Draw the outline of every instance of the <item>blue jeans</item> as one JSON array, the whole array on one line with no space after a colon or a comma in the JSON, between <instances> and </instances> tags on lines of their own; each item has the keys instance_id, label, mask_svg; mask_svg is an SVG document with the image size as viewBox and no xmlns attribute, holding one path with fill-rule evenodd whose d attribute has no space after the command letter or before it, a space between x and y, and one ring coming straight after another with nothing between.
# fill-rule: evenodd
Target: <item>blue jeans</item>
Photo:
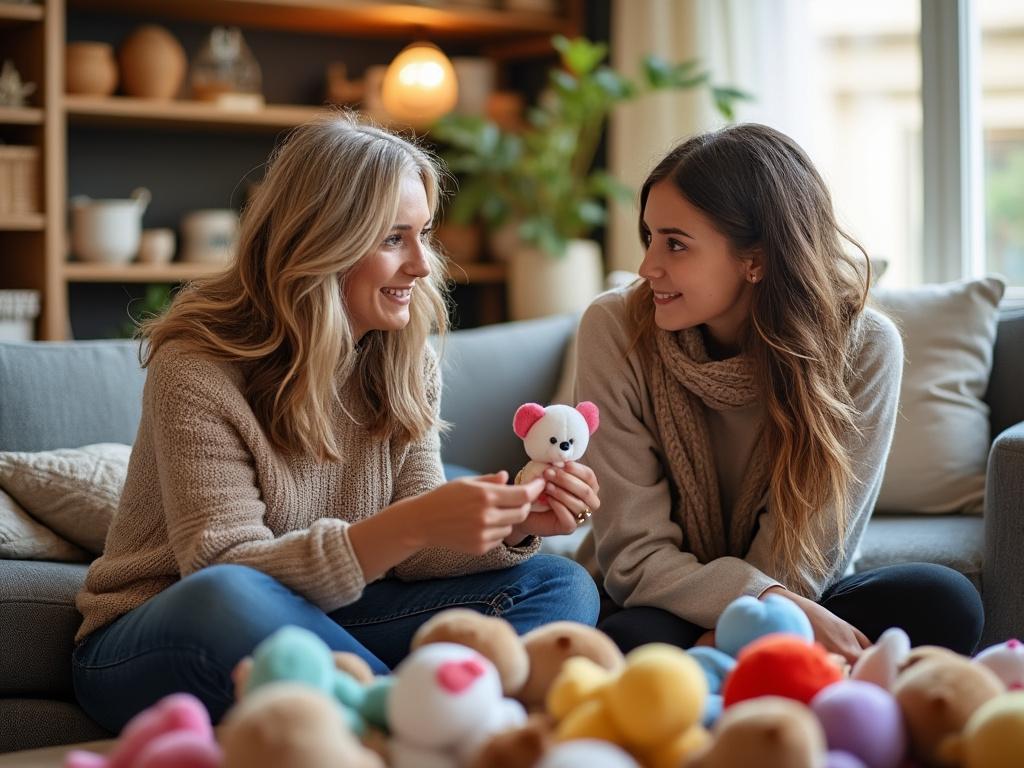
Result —
<instances>
[{"instance_id":1,"label":"blue jeans","mask_svg":"<svg viewBox=\"0 0 1024 768\"><path fill-rule=\"evenodd\" d=\"M95 721L112 732L119 731L132 716L171 692L186 691L200 698L216 723L233 702L232 668L261 641L283 625L299 625L316 633L334 650L355 652L378 673L387 673L407 655L412 636L420 625L444 608L463 607L508 620L520 634L554 620L569 620L595 625L599 610L599 597L589 573L569 559L551 555L538 555L512 568L453 578L409 583L388 579L368 585L360 601L327 614L265 573L240 565L215 565L188 576L129 613L89 635L74 651L72 662L75 693L80 705Z\"/></svg>"}]
</instances>

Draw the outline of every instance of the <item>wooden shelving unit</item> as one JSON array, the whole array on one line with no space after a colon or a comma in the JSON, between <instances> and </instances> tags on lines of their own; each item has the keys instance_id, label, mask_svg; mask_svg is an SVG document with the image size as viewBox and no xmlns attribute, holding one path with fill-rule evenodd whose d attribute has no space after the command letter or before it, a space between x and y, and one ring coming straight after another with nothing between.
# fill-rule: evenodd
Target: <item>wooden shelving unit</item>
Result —
<instances>
[{"instance_id":1,"label":"wooden shelving unit","mask_svg":"<svg viewBox=\"0 0 1024 768\"><path fill-rule=\"evenodd\" d=\"M0 231L42 231L46 223L46 217L40 213L35 214L6 215L0 215Z\"/></svg>"},{"instance_id":2,"label":"wooden shelving unit","mask_svg":"<svg viewBox=\"0 0 1024 768\"><path fill-rule=\"evenodd\" d=\"M26 107L0 107L0 125L38 125L42 124L44 117L44 111L40 108Z\"/></svg>"},{"instance_id":3,"label":"wooden shelving unit","mask_svg":"<svg viewBox=\"0 0 1024 768\"><path fill-rule=\"evenodd\" d=\"M67 262L63 268L64 278L70 283L86 283L90 282L109 283L173 283L191 280L215 274L223 270L223 266L174 262L167 264L143 264L139 263L115 264L77 262Z\"/></svg>"},{"instance_id":4,"label":"wooden shelving unit","mask_svg":"<svg viewBox=\"0 0 1024 768\"><path fill-rule=\"evenodd\" d=\"M222 269L218 266L180 263L111 265L68 261L67 203L68 187L67 125L105 125L117 130L134 129L273 134L308 121L328 109L315 106L275 104L253 111L225 109L212 104L180 100L161 102L119 96L100 98L64 94L64 50L68 37L65 27L67 10L117 13L140 20L216 23L355 38L457 40L462 47L496 59L537 56L551 49L548 40L556 32L574 36L582 27L583 0L563 0L563 13L557 16L472 7L436 0L420 2L395 2L363 0L40 0L35 5L0 1L0 40L26 80L38 84L30 107L0 109L0 138L16 143L40 148L41 214L0 216L0 287L40 290L43 303L36 336L50 340L66 338L69 327L68 286L83 283L174 283L205 277ZM502 319L500 305L506 271L504 263L451 264L450 277L456 286L474 285L474 294L494 299L486 315L492 322Z\"/></svg>"},{"instance_id":5,"label":"wooden shelving unit","mask_svg":"<svg viewBox=\"0 0 1024 768\"><path fill-rule=\"evenodd\" d=\"M30 22L37 22L42 20L44 16L44 9L41 5L6 2L0 2L0 27L5 26L10 26Z\"/></svg>"},{"instance_id":6,"label":"wooden shelving unit","mask_svg":"<svg viewBox=\"0 0 1024 768\"><path fill-rule=\"evenodd\" d=\"M196 264L177 262L166 264L143 264L139 263L109 264L71 261L63 264L63 277L69 283L174 283L206 277L219 272L224 268L218 265ZM506 275L505 265L497 263L476 263L463 265L453 264L449 270L451 279L457 284L499 284L504 282Z\"/></svg>"},{"instance_id":7,"label":"wooden shelving unit","mask_svg":"<svg viewBox=\"0 0 1024 768\"><path fill-rule=\"evenodd\" d=\"M347 37L373 37L384 38L421 34L432 39L465 39L493 41L531 36L550 36L557 33L568 33L579 27L570 13L559 17L544 14L506 11L442 3L365 2L360 0L68 0L69 8L108 11L212 23L343 35Z\"/></svg>"},{"instance_id":8,"label":"wooden shelving unit","mask_svg":"<svg viewBox=\"0 0 1024 768\"><path fill-rule=\"evenodd\" d=\"M64 108L69 121L76 123L110 124L181 128L204 128L208 129L274 131L290 128L305 122L325 112L325 108L289 105L268 105L257 110L226 109L211 103L179 100L165 102L126 97L97 97L74 95L65 95Z\"/></svg>"}]
</instances>

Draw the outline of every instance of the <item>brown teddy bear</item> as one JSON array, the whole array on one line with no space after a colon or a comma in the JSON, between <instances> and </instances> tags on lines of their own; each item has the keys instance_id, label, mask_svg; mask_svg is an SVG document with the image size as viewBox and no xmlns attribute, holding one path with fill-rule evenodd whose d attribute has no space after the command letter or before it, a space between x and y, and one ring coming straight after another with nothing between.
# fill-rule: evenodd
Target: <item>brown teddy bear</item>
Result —
<instances>
[{"instance_id":1,"label":"brown teddy bear","mask_svg":"<svg viewBox=\"0 0 1024 768\"><path fill-rule=\"evenodd\" d=\"M990 669L949 651L919 648L911 652L912 660L897 677L892 692L903 713L914 757L929 767L946 765L941 756L941 751L947 739L959 736L976 710L1006 690L1003 683Z\"/></svg>"},{"instance_id":2,"label":"brown teddy bear","mask_svg":"<svg viewBox=\"0 0 1024 768\"><path fill-rule=\"evenodd\" d=\"M266 685L250 693L230 710L220 728L219 737L224 757L223 768L321 768L325 766L344 766L348 768L384 768L385 764L379 755L363 746L349 728L338 703L312 687L304 684L280 682Z\"/></svg>"},{"instance_id":3,"label":"brown teddy bear","mask_svg":"<svg viewBox=\"0 0 1024 768\"><path fill-rule=\"evenodd\" d=\"M775 696L766 696L744 701L726 709L714 727L713 740L705 751L698 753L685 763L686 768L731 768L735 766L756 766L760 768L818 768L825 763L826 739L821 726L810 709L793 700Z\"/></svg>"}]
</instances>

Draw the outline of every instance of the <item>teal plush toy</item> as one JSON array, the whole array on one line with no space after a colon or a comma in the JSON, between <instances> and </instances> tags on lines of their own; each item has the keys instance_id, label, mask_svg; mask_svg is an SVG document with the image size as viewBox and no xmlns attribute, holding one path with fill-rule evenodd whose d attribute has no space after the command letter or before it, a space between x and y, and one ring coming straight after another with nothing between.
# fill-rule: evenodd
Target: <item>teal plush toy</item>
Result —
<instances>
[{"instance_id":1,"label":"teal plush toy","mask_svg":"<svg viewBox=\"0 0 1024 768\"><path fill-rule=\"evenodd\" d=\"M799 636L810 642L814 639L813 628L803 611L792 601L779 595L771 594L760 600L751 596L741 596L728 605L719 618L715 633L715 642L718 649L735 658L746 645L768 634L781 633Z\"/></svg>"},{"instance_id":2,"label":"teal plush toy","mask_svg":"<svg viewBox=\"0 0 1024 768\"><path fill-rule=\"evenodd\" d=\"M333 698L341 705L349 725L356 734L361 735L365 732L367 719L363 714L366 709L376 710L381 705L367 707L367 688L350 675L336 668L330 647L313 633L297 626L285 626L267 637L253 651L252 662L244 688L246 694L272 682L294 682L306 684Z\"/></svg>"}]
</instances>

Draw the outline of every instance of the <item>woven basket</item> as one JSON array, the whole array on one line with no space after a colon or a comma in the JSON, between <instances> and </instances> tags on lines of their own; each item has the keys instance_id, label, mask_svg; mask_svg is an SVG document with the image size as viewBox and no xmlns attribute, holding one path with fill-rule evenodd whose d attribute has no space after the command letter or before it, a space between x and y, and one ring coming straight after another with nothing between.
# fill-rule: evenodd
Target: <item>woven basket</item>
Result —
<instances>
[{"instance_id":1,"label":"woven basket","mask_svg":"<svg viewBox=\"0 0 1024 768\"><path fill-rule=\"evenodd\" d=\"M0 215L12 215L38 213L40 209L38 187L39 149L31 146L14 146L0 145Z\"/></svg>"}]
</instances>

